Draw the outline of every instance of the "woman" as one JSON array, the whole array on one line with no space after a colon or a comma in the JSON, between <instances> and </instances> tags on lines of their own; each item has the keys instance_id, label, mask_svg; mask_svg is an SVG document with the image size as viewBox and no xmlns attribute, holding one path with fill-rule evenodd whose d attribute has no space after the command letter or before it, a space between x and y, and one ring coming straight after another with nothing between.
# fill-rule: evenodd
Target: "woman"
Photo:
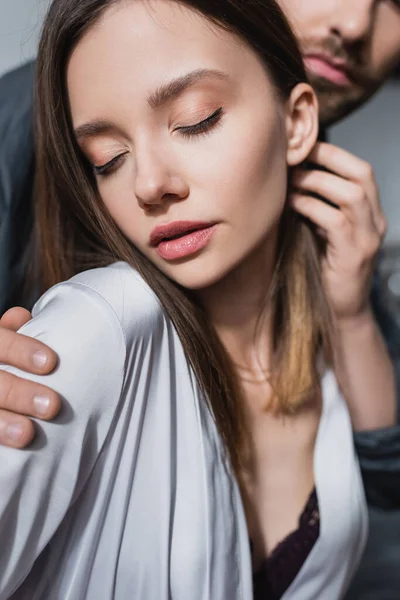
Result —
<instances>
[{"instance_id":1,"label":"woman","mask_svg":"<svg viewBox=\"0 0 400 600\"><path fill-rule=\"evenodd\" d=\"M0 599L172 599L252 600L253 592L267 598L335 600L343 596L363 549L367 531L365 499L351 429L391 423L393 407L382 405L378 417L362 409L346 386L347 364L342 327L362 304L363 294L341 289L337 304L325 296L320 262L326 260L312 225L293 211L301 202L288 203L289 171L309 157L317 136L317 107L294 39L275 2L220 0L216 2L54 0L46 20L38 57L38 204L44 276L48 286L71 279L52 288L40 300L24 333L47 342L60 356L59 368L46 382L64 397L66 408L57 423L44 423L34 447L18 454L1 447L0 530L4 551L0 558ZM339 391L334 370L346 392L346 402ZM367 276L354 287L367 288ZM391 376L383 355L381 369ZM108 265L75 275L83 268Z\"/></svg>"}]
</instances>

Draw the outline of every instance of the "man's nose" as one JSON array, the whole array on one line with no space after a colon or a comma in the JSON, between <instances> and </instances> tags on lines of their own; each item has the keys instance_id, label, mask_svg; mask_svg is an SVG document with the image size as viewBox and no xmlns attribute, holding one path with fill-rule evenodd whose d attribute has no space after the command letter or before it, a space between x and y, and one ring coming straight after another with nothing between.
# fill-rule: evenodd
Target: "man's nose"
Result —
<instances>
[{"instance_id":1,"label":"man's nose","mask_svg":"<svg viewBox=\"0 0 400 600\"><path fill-rule=\"evenodd\" d=\"M162 204L166 200L174 200L178 201L184 199L189 194L189 187L187 181L177 170L167 156L161 156L161 152L146 151L136 158L135 195L140 206L144 209L148 209L154 206Z\"/></svg>"},{"instance_id":2,"label":"man's nose","mask_svg":"<svg viewBox=\"0 0 400 600\"><path fill-rule=\"evenodd\" d=\"M342 38L344 44L352 44L363 41L369 37L373 29L374 20L376 12L377 4L376 0L342 0L337 2L337 10L333 12L331 19L330 26L331 33L335 34Z\"/></svg>"}]
</instances>

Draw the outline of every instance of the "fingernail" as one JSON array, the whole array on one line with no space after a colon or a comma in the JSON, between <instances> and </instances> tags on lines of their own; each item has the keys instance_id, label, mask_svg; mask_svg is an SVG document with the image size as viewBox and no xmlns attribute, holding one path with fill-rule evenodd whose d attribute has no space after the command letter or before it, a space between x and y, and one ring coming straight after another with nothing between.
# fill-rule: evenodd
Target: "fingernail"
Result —
<instances>
[{"instance_id":1,"label":"fingernail","mask_svg":"<svg viewBox=\"0 0 400 600\"><path fill-rule=\"evenodd\" d=\"M46 365L48 358L47 360L47 355L42 351L38 351L33 354L33 362L36 368L42 368Z\"/></svg>"},{"instance_id":2,"label":"fingernail","mask_svg":"<svg viewBox=\"0 0 400 600\"><path fill-rule=\"evenodd\" d=\"M46 396L40 395L36 396L35 396L33 400L35 409L37 413L41 415L45 415L48 413L50 405L50 398Z\"/></svg>"},{"instance_id":3,"label":"fingernail","mask_svg":"<svg viewBox=\"0 0 400 600\"><path fill-rule=\"evenodd\" d=\"M5 433L6 437L10 440L16 442L20 440L23 434L23 428L21 425L17 424L12 424L7 427Z\"/></svg>"}]
</instances>

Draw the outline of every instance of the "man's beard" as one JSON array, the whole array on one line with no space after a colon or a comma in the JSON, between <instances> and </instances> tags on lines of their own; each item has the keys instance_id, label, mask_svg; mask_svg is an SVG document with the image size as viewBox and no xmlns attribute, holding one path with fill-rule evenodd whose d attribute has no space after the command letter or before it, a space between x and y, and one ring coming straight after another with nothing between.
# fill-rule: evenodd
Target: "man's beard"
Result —
<instances>
[{"instance_id":1,"label":"man's beard","mask_svg":"<svg viewBox=\"0 0 400 600\"><path fill-rule=\"evenodd\" d=\"M309 80L317 95L319 103L319 120L324 126L328 126L345 117L357 108L372 96L378 86L371 87L367 89L355 85L345 88L336 85L323 78L311 73L308 73Z\"/></svg>"},{"instance_id":2,"label":"man's beard","mask_svg":"<svg viewBox=\"0 0 400 600\"><path fill-rule=\"evenodd\" d=\"M368 72L367 48L357 47L345 47L341 39L336 36L332 36L325 39L302 39L300 42L302 49L303 56L316 55L326 55L332 58L345 61L351 82L348 86L340 86L322 77L310 72L308 74L310 82L316 91L320 107L320 120L323 125L327 126L343 118L371 97L378 88L381 82L374 79Z\"/></svg>"}]
</instances>

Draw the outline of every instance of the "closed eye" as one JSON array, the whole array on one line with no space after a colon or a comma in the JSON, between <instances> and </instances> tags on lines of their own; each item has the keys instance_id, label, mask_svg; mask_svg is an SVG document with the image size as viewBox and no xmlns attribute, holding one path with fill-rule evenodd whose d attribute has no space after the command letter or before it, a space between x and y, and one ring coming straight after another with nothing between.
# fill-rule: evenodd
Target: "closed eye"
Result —
<instances>
[{"instance_id":1,"label":"closed eye","mask_svg":"<svg viewBox=\"0 0 400 600\"><path fill-rule=\"evenodd\" d=\"M126 152L115 157L106 163L102 165L97 166L93 165L93 170L96 176L105 176L110 174L114 172L122 162L126 154Z\"/></svg>"},{"instance_id":2,"label":"closed eye","mask_svg":"<svg viewBox=\"0 0 400 600\"><path fill-rule=\"evenodd\" d=\"M213 113L205 119L193 125L178 127L174 130L179 132L182 136L186 137L190 137L194 136L208 133L213 127L219 123L223 114L223 110L221 106Z\"/></svg>"}]
</instances>

